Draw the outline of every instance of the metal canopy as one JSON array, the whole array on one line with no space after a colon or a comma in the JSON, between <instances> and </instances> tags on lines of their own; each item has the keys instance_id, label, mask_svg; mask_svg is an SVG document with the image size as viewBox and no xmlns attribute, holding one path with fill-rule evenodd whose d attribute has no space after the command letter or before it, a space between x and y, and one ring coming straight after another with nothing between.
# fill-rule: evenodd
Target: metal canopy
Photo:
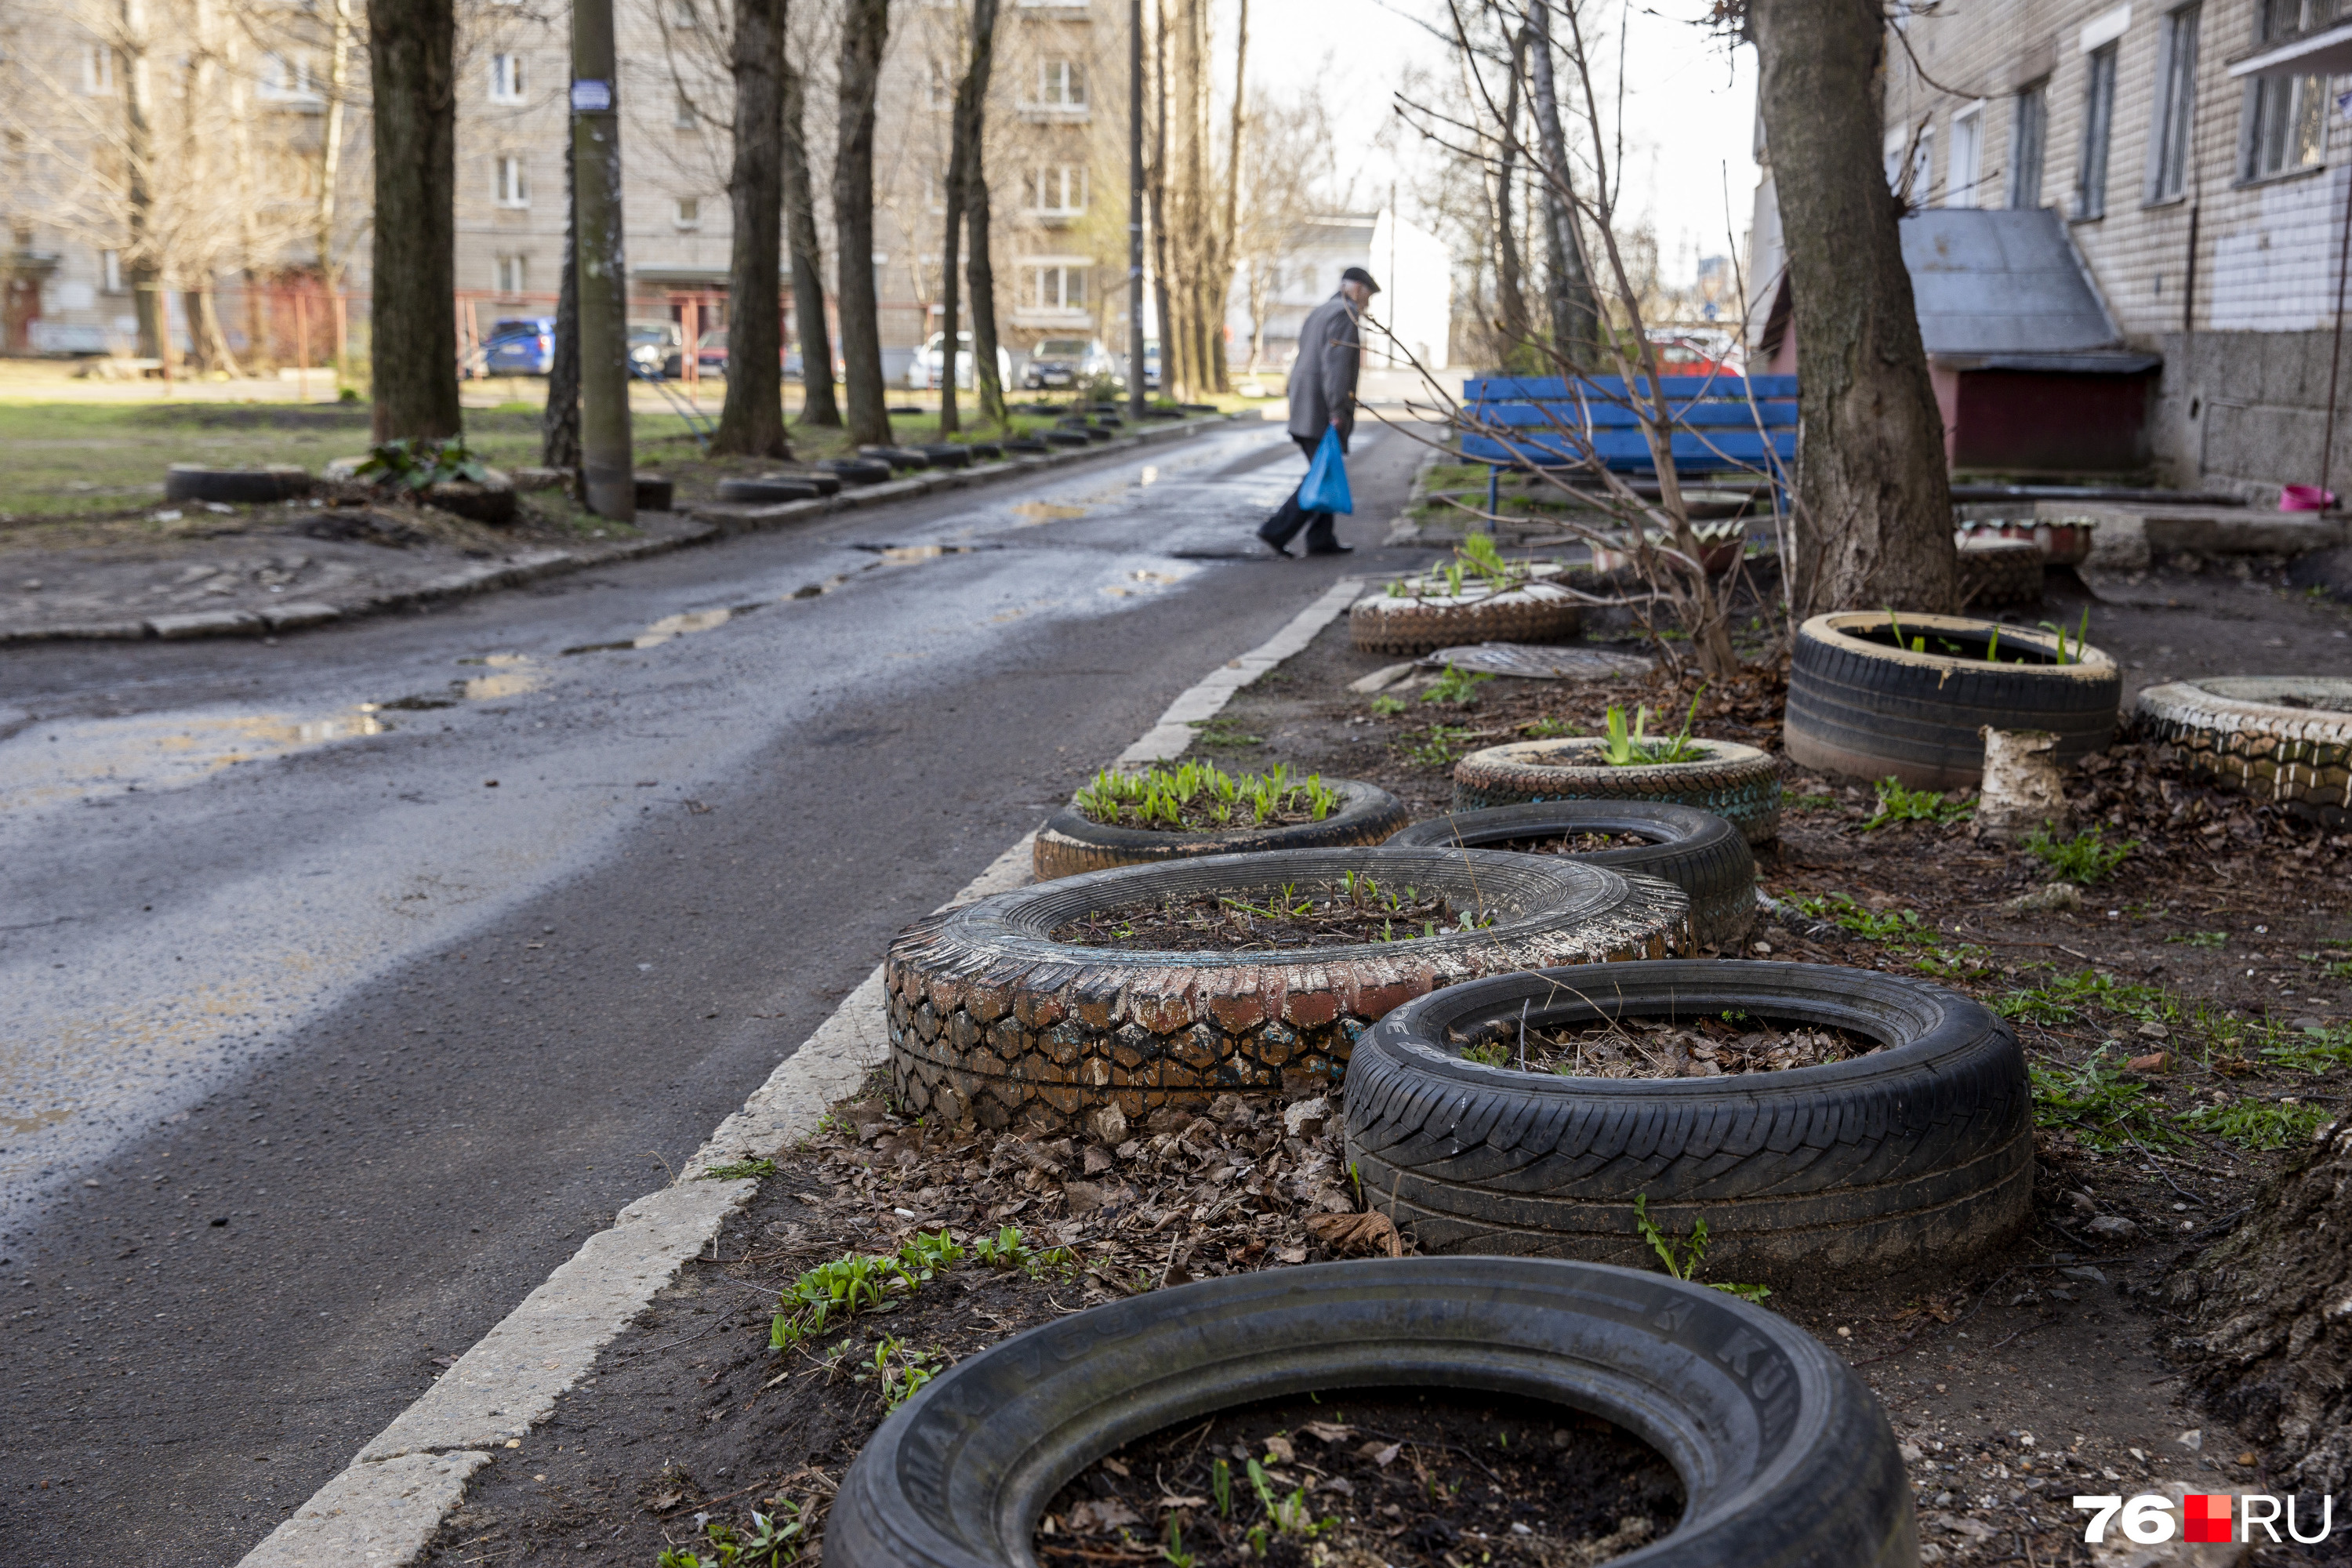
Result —
<instances>
[{"instance_id":1,"label":"metal canopy","mask_svg":"<svg viewBox=\"0 0 2352 1568\"><path fill-rule=\"evenodd\" d=\"M1906 217L1899 226L1904 259L1909 272L1925 349L1936 357L2030 355L2042 359L2122 347L2122 334L2088 279L2055 211L1930 207Z\"/></svg>"},{"instance_id":2,"label":"metal canopy","mask_svg":"<svg viewBox=\"0 0 2352 1568\"><path fill-rule=\"evenodd\" d=\"M2331 75L2352 71L2352 21L2347 21L2263 50L2227 68L2231 78Z\"/></svg>"}]
</instances>

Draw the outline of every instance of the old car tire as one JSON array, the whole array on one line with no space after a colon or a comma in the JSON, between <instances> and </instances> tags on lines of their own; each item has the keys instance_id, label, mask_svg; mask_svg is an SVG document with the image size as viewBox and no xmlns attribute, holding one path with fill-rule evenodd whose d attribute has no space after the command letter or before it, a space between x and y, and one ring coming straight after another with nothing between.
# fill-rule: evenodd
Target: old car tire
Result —
<instances>
[{"instance_id":1,"label":"old car tire","mask_svg":"<svg viewBox=\"0 0 2352 1568\"><path fill-rule=\"evenodd\" d=\"M1057 447L1078 447L1089 445L1088 437L1083 432L1065 429L1049 429L1041 433L1045 441Z\"/></svg>"},{"instance_id":2,"label":"old car tire","mask_svg":"<svg viewBox=\"0 0 2352 1568\"><path fill-rule=\"evenodd\" d=\"M1956 552L1960 605L1979 614L1990 609L2040 605L2043 594L2045 560L2041 547L2031 539L2011 539L1995 535L1964 538Z\"/></svg>"},{"instance_id":3,"label":"old car tire","mask_svg":"<svg viewBox=\"0 0 2352 1568\"><path fill-rule=\"evenodd\" d=\"M1654 876L1681 887L1691 900L1695 939L1701 945L1726 949L1743 940L1757 915L1754 856L1742 834L1723 816L1661 801L1562 801L1458 812L1412 824L1386 841L1395 845L1501 848L1517 841L1594 833L1638 836L1647 843L1569 857L1615 870Z\"/></svg>"},{"instance_id":4,"label":"old car tire","mask_svg":"<svg viewBox=\"0 0 2352 1568\"><path fill-rule=\"evenodd\" d=\"M640 474L635 477L635 506L640 511L667 511L673 509L675 498L674 481L665 476Z\"/></svg>"},{"instance_id":5,"label":"old car tire","mask_svg":"<svg viewBox=\"0 0 2352 1568\"><path fill-rule=\"evenodd\" d=\"M886 461L858 458L821 459L814 467L838 476L844 485L862 485L884 482L891 478L891 465Z\"/></svg>"},{"instance_id":6,"label":"old car tire","mask_svg":"<svg viewBox=\"0 0 2352 1568\"><path fill-rule=\"evenodd\" d=\"M818 499L822 492L814 481L784 477L722 479L717 486L717 498L723 502L752 504L770 504Z\"/></svg>"},{"instance_id":7,"label":"old car tire","mask_svg":"<svg viewBox=\"0 0 2352 1568\"><path fill-rule=\"evenodd\" d=\"M306 496L313 487L310 476L299 467L280 465L254 468L216 468L196 464L173 463L167 468L164 489L165 500L243 504L267 504Z\"/></svg>"},{"instance_id":8,"label":"old car tire","mask_svg":"<svg viewBox=\"0 0 2352 1568\"><path fill-rule=\"evenodd\" d=\"M1268 827L1231 828L1213 833L1178 834L1102 825L1089 820L1073 804L1057 810L1036 834L1033 850L1034 875L1041 881L1110 868L1231 853L1377 845L1388 840L1410 820L1404 806L1391 793L1360 780L1326 779L1323 783L1343 797L1340 804L1321 821Z\"/></svg>"},{"instance_id":9,"label":"old car tire","mask_svg":"<svg viewBox=\"0 0 2352 1568\"><path fill-rule=\"evenodd\" d=\"M1618 766L1582 758L1596 756L1604 742L1595 738L1516 742L1470 753L1455 765L1452 805L1457 811L1571 800L1654 801L1689 806L1731 821L1751 845L1776 838L1782 798L1778 759L1756 748L1718 740L1696 742L1701 756L1685 763Z\"/></svg>"},{"instance_id":10,"label":"old car tire","mask_svg":"<svg viewBox=\"0 0 2352 1568\"><path fill-rule=\"evenodd\" d=\"M2055 757L2063 768L2106 746L2116 728L2121 674L2112 658L2094 647L2076 664L1999 664L1893 647L1859 635L1886 626L1885 611L1836 613L1811 617L1796 632L1782 739L1790 760L1815 772L1874 780L1891 775L1909 787L1945 790L1976 784L1982 772L1981 728L2052 731L2061 737ZM1905 614L1897 616L1904 635L1983 642L1997 623L1978 618ZM1999 625L2002 644L2053 654L2056 637L2047 632Z\"/></svg>"},{"instance_id":11,"label":"old car tire","mask_svg":"<svg viewBox=\"0 0 2352 1568\"><path fill-rule=\"evenodd\" d=\"M1938 986L1873 971L1801 964L1696 960L1497 976L1423 997L1388 1015L1356 1045L1346 1100L1348 1147L1370 1204L1412 1231L1422 1250L1539 1253L1638 1264L1650 1254L1634 1219L1637 1196L1662 1230L1684 1237L1703 1218L1709 1231L1706 1268L1716 1279L1782 1280L1830 1272L1886 1271L1961 1264L2007 1238L2031 1217L2033 1163L2030 1090L2023 1056L2007 1025L1982 1005ZM1484 1066L1461 1058L1463 1044L1515 1039L1523 1015L1529 1029L1612 1017L1731 1014L1832 1026L1881 1040L1884 1048L1846 1061L1783 1071L1666 1079L1572 1077Z\"/></svg>"},{"instance_id":12,"label":"old car tire","mask_svg":"<svg viewBox=\"0 0 2352 1568\"><path fill-rule=\"evenodd\" d=\"M1420 654L1441 648L1492 641L1548 644L1575 640L1581 632L1581 607L1564 591L1543 583L1533 583L1505 593L1475 597L1396 598L1376 595L1359 601L1350 607L1349 626L1351 647L1363 652Z\"/></svg>"},{"instance_id":13,"label":"old car tire","mask_svg":"<svg viewBox=\"0 0 2352 1568\"><path fill-rule=\"evenodd\" d=\"M2137 719L2157 739L2179 750L2189 770L2333 828L2352 823L2352 679L2304 677L2236 677L2169 683L2141 691L2137 701Z\"/></svg>"},{"instance_id":14,"label":"old car tire","mask_svg":"<svg viewBox=\"0 0 2352 1568\"><path fill-rule=\"evenodd\" d=\"M1781 1316L1666 1275L1559 1259L1450 1258L1325 1264L1257 1271L1147 1292L1051 1321L970 1356L929 1383L877 1429L843 1479L823 1543L827 1568L1009 1568L1034 1563L1031 1532L1055 1491L1095 1459L1130 1441L1238 1405L1338 1389L1438 1387L1518 1395L1602 1416L1643 1438L1681 1475L1687 1502L1681 1521L1664 1537L1611 1562L1617 1568L1914 1568L1919 1554L1911 1489L1894 1434L1877 1401L1843 1361Z\"/></svg>"},{"instance_id":15,"label":"old car tire","mask_svg":"<svg viewBox=\"0 0 2352 1568\"><path fill-rule=\"evenodd\" d=\"M974 455L971 447L957 443L927 444L919 449L935 468L961 469L971 468Z\"/></svg>"},{"instance_id":16,"label":"old car tire","mask_svg":"<svg viewBox=\"0 0 2352 1568\"><path fill-rule=\"evenodd\" d=\"M1388 1011L1434 988L1513 970L1664 956L1687 946L1688 899L1671 884L1559 858L1482 851L1372 847L1212 856L1091 872L983 899L911 924L893 941L883 965L893 1080L899 1104L959 1123L968 1115L988 1128L1067 1126L1086 1107L1116 1103L1132 1121L1164 1104L1205 1105L1221 1092L1301 1097L1321 1093L1342 1077L1355 1037ZM1262 900L1286 886L1328 884L1350 872L1381 883L1440 889L1461 909L1487 910L1495 924L1401 941L1320 948L1139 952L1057 942L1050 934L1071 919L1205 893Z\"/></svg>"}]
</instances>

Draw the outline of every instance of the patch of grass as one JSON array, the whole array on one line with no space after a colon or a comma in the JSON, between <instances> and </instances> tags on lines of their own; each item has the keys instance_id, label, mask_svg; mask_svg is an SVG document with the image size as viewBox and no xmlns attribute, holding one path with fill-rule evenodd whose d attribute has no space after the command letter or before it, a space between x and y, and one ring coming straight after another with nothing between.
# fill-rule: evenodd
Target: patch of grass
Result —
<instances>
[{"instance_id":1,"label":"patch of grass","mask_svg":"<svg viewBox=\"0 0 2352 1568\"><path fill-rule=\"evenodd\" d=\"M800 1561L804 1528L798 1503L780 1499L773 1514L751 1513L752 1524L748 1531L716 1521L703 1523L703 1542L714 1548L716 1555L705 1557L693 1549L667 1549L658 1556L656 1568L778 1568Z\"/></svg>"},{"instance_id":2,"label":"patch of grass","mask_svg":"<svg viewBox=\"0 0 2352 1568\"><path fill-rule=\"evenodd\" d=\"M2180 1142L2161 1103L2138 1082L2126 1080L2102 1047L2076 1068L2034 1064L2030 1065L2036 1125L2068 1131L2085 1145L2104 1152L2118 1152L2137 1141L2144 1146Z\"/></svg>"},{"instance_id":3,"label":"patch of grass","mask_svg":"<svg viewBox=\"0 0 2352 1568\"><path fill-rule=\"evenodd\" d=\"M1865 938L1891 945L1901 946L1937 941L1937 931L1923 923L1915 910L1873 910L1842 891L1822 897L1798 898L1789 900L1800 912L1815 919L1823 919Z\"/></svg>"},{"instance_id":4,"label":"patch of grass","mask_svg":"<svg viewBox=\"0 0 2352 1568\"><path fill-rule=\"evenodd\" d=\"M1245 731L1232 719L1221 717L1195 722L1194 744L1204 748L1231 749L1258 746L1264 743L1265 736Z\"/></svg>"},{"instance_id":5,"label":"patch of grass","mask_svg":"<svg viewBox=\"0 0 2352 1568\"><path fill-rule=\"evenodd\" d=\"M1383 717L1392 717L1406 710L1407 704L1401 699L1387 695L1380 695L1373 698L1370 708L1374 715Z\"/></svg>"},{"instance_id":6,"label":"patch of grass","mask_svg":"<svg viewBox=\"0 0 2352 1568\"><path fill-rule=\"evenodd\" d=\"M1427 766L1449 768L1466 752L1475 731L1466 727L1433 724L1421 733L1420 738L1406 744L1407 755L1413 761Z\"/></svg>"},{"instance_id":7,"label":"patch of grass","mask_svg":"<svg viewBox=\"0 0 2352 1568\"><path fill-rule=\"evenodd\" d=\"M2184 1008L2179 999L2160 987L2117 983L2111 974L2085 969L2032 987L2016 989L1992 1000L1990 1005L2002 1016L2046 1026L2084 1020L2096 1010L2116 1015L2139 1022L2204 1026L2205 1018Z\"/></svg>"},{"instance_id":8,"label":"patch of grass","mask_svg":"<svg viewBox=\"0 0 2352 1568\"><path fill-rule=\"evenodd\" d=\"M773 1175L776 1170L775 1161L768 1158L748 1158L743 1160L710 1167L700 1173L700 1179L720 1180L760 1179Z\"/></svg>"},{"instance_id":9,"label":"patch of grass","mask_svg":"<svg viewBox=\"0 0 2352 1568\"><path fill-rule=\"evenodd\" d=\"M1444 703L1458 707L1475 707L1479 700L1475 687L1496 679L1491 673L1480 671L1465 671L1449 662L1440 676L1421 694L1419 700L1423 703Z\"/></svg>"},{"instance_id":10,"label":"patch of grass","mask_svg":"<svg viewBox=\"0 0 2352 1568\"><path fill-rule=\"evenodd\" d=\"M1878 806L1876 814L1863 825L1866 832L1894 822L1919 821L1946 826L1971 817L1976 808L1974 801L1948 799L1942 792L1907 789L1892 776L1879 780L1875 785Z\"/></svg>"},{"instance_id":11,"label":"patch of grass","mask_svg":"<svg viewBox=\"0 0 2352 1568\"><path fill-rule=\"evenodd\" d=\"M1838 809L1841 799L1834 794L1809 794L1783 796L1783 810L1804 812Z\"/></svg>"},{"instance_id":12,"label":"patch of grass","mask_svg":"<svg viewBox=\"0 0 2352 1568\"><path fill-rule=\"evenodd\" d=\"M1934 978L1948 982L1975 981L1988 978L1994 971L1989 950L1971 944L1964 943L1954 947L1933 946L1916 953L1913 959L1914 968Z\"/></svg>"},{"instance_id":13,"label":"patch of grass","mask_svg":"<svg viewBox=\"0 0 2352 1568\"><path fill-rule=\"evenodd\" d=\"M2109 846L2104 839L2104 828L2095 826L2068 839L2057 839L2045 827L2034 829L2025 839L2022 846L2059 879L2085 887L2096 884L2113 873L2138 845L2135 839Z\"/></svg>"},{"instance_id":14,"label":"patch of grass","mask_svg":"<svg viewBox=\"0 0 2352 1568\"><path fill-rule=\"evenodd\" d=\"M2262 1060L2282 1069L2301 1071L2315 1077L2325 1076L2337 1068L2352 1065L2352 1025L2320 1031L2275 1029L2267 1032L2270 1043L2259 1047Z\"/></svg>"},{"instance_id":15,"label":"patch of grass","mask_svg":"<svg viewBox=\"0 0 2352 1568\"><path fill-rule=\"evenodd\" d=\"M941 1270L964 1258L964 1249L943 1229L932 1235L917 1235L893 1254L851 1254L806 1271L780 1294L779 1309L772 1321L772 1349L786 1349L865 1312L877 1310L892 1298L912 1294Z\"/></svg>"},{"instance_id":16,"label":"patch of grass","mask_svg":"<svg viewBox=\"0 0 2352 1568\"><path fill-rule=\"evenodd\" d=\"M2270 1152L2309 1142L2319 1127L2330 1120L2327 1110L2314 1105L2263 1102L2241 1098L2227 1104L2202 1108L2180 1118L2181 1124L2252 1152Z\"/></svg>"},{"instance_id":17,"label":"patch of grass","mask_svg":"<svg viewBox=\"0 0 2352 1568\"><path fill-rule=\"evenodd\" d=\"M2167 944L2181 944L2201 949L2217 949L2225 945L2228 936L2226 931L2192 931L2167 936L2164 940Z\"/></svg>"},{"instance_id":18,"label":"patch of grass","mask_svg":"<svg viewBox=\"0 0 2352 1568\"><path fill-rule=\"evenodd\" d=\"M1518 726L1518 733L1535 739L1543 739L1573 737L1582 733L1578 727L1552 716L1546 715Z\"/></svg>"}]
</instances>

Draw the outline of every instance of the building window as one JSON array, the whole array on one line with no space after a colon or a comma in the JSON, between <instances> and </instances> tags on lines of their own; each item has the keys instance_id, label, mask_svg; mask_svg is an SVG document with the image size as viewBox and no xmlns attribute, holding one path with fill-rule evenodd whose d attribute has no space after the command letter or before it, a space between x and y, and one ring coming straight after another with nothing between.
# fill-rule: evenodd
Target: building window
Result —
<instances>
[{"instance_id":1,"label":"building window","mask_svg":"<svg viewBox=\"0 0 2352 1568\"><path fill-rule=\"evenodd\" d=\"M489 81L489 101L495 104L518 105L524 101L524 71L521 56L509 53L499 53L492 56Z\"/></svg>"},{"instance_id":2,"label":"building window","mask_svg":"<svg viewBox=\"0 0 2352 1568\"><path fill-rule=\"evenodd\" d=\"M673 0L668 11L669 24L676 28L688 30L699 28L699 16L695 0Z\"/></svg>"},{"instance_id":3,"label":"building window","mask_svg":"<svg viewBox=\"0 0 2352 1568\"><path fill-rule=\"evenodd\" d=\"M1040 61L1039 101L1043 107L1055 109L1077 109L1086 107L1085 85L1082 68L1078 63L1068 58L1052 58Z\"/></svg>"},{"instance_id":4,"label":"building window","mask_svg":"<svg viewBox=\"0 0 2352 1568\"><path fill-rule=\"evenodd\" d=\"M1947 182L1946 205L1958 207L1979 206L1983 136L1984 105L1980 102L1954 114Z\"/></svg>"},{"instance_id":5,"label":"building window","mask_svg":"<svg viewBox=\"0 0 2352 1568\"><path fill-rule=\"evenodd\" d=\"M1085 212L1088 200L1087 170L1084 165L1065 164L1032 169L1029 180L1030 208L1034 214L1048 216L1070 216Z\"/></svg>"},{"instance_id":6,"label":"building window","mask_svg":"<svg viewBox=\"0 0 2352 1568\"><path fill-rule=\"evenodd\" d=\"M927 107L935 110L952 108L956 88L947 67L938 60L929 61L926 88Z\"/></svg>"},{"instance_id":7,"label":"building window","mask_svg":"<svg viewBox=\"0 0 2352 1568\"><path fill-rule=\"evenodd\" d=\"M680 230L690 230L698 228L700 225L699 204L698 197L685 196L675 199L674 226Z\"/></svg>"},{"instance_id":8,"label":"building window","mask_svg":"<svg viewBox=\"0 0 2352 1568\"><path fill-rule=\"evenodd\" d=\"M1076 265L1046 265L1031 268L1033 282L1024 303L1044 310L1083 310L1087 304L1087 268Z\"/></svg>"},{"instance_id":9,"label":"building window","mask_svg":"<svg viewBox=\"0 0 2352 1568\"><path fill-rule=\"evenodd\" d=\"M2241 177L2252 180L2315 166L2319 161L2324 137L2325 79L2315 76L2291 78L2256 78L2247 87L2246 120L2248 130Z\"/></svg>"},{"instance_id":10,"label":"building window","mask_svg":"<svg viewBox=\"0 0 2352 1568\"><path fill-rule=\"evenodd\" d=\"M2034 210L2042 205L2042 191L2047 123L2047 79L2021 89L2013 98L2009 197L2008 205L2011 209Z\"/></svg>"},{"instance_id":11,"label":"building window","mask_svg":"<svg viewBox=\"0 0 2352 1568\"><path fill-rule=\"evenodd\" d=\"M525 160L520 156L505 155L496 160L496 200L499 205L512 208L527 208L530 205L530 182Z\"/></svg>"},{"instance_id":12,"label":"building window","mask_svg":"<svg viewBox=\"0 0 2352 1568\"><path fill-rule=\"evenodd\" d=\"M114 86L114 57L110 46L93 43L84 46L80 59L82 85L85 93L94 95L112 93Z\"/></svg>"},{"instance_id":13,"label":"building window","mask_svg":"<svg viewBox=\"0 0 2352 1568\"><path fill-rule=\"evenodd\" d=\"M2075 195L2075 216L2081 219L2105 216L2108 154L2111 134L2118 44L2112 41L2090 52L2086 58L2083 136Z\"/></svg>"},{"instance_id":14,"label":"building window","mask_svg":"<svg viewBox=\"0 0 2352 1568\"><path fill-rule=\"evenodd\" d=\"M125 292L121 252L114 250L101 251L101 284L104 293L120 294Z\"/></svg>"},{"instance_id":15,"label":"building window","mask_svg":"<svg viewBox=\"0 0 2352 1568\"><path fill-rule=\"evenodd\" d=\"M1932 135L1922 129L1915 142L1901 127L1891 132L1885 142L1883 163L1889 187L1908 208L1923 205L1929 186L1932 165Z\"/></svg>"},{"instance_id":16,"label":"building window","mask_svg":"<svg viewBox=\"0 0 2352 1568\"><path fill-rule=\"evenodd\" d=\"M2192 149L2194 93L2200 9L2193 4L2171 12L2164 19L2152 139L2153 143L2148 197L2155 202L2181 196Z\"/></svg>"},{"instance_id":17,"label":"building window","mask_svg":"<svg viewBox=\"0 0 2352 1568\"><path fill-rule=\"evenodd\" d=\"M698 113L693 102L682 90L676 94L673 122L674 128L680 130L692 130L698 126L699 119Z\"/></svg>"},{"instance_id":18,"label":"building window","mask_svg":"<svg viewBox=\"0 0 2352 1568\"><path fill-rule=\"evenodd\" d=\"M257 93L262 100L279 101L313 100L316 96L310 77L308 58L273 52L263 55L260 60Z\"/></svg>"},{"instance_id":19,"label":"building window","mask_svg":"<svg viewBox=\"0 0 2352 1568\"><path fill-rule=\"evenodd\" d=\"M529 279L528 258L521 256L502 255L495 258L495 290L502 295L520 296L528 292Z\"/></svg>"}]
</instances>

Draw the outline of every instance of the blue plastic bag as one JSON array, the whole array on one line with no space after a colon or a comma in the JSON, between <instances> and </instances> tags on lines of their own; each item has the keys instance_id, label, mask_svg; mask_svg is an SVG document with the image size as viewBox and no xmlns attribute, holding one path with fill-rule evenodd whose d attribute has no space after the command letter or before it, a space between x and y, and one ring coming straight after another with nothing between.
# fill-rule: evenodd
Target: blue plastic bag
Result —
<instances>
[{"instance_id":1,"label":"blue plastic bag","mask_svg":"<svg viewBox=\"0 0 2352 1568\"><path fill-rule=\"evenodd\" d=\"M1298 504L1302 511L1352 514L1352 500L1337 426L1328 426L1318 448L1298 494Z\"/></svg>"}]
</instances>

